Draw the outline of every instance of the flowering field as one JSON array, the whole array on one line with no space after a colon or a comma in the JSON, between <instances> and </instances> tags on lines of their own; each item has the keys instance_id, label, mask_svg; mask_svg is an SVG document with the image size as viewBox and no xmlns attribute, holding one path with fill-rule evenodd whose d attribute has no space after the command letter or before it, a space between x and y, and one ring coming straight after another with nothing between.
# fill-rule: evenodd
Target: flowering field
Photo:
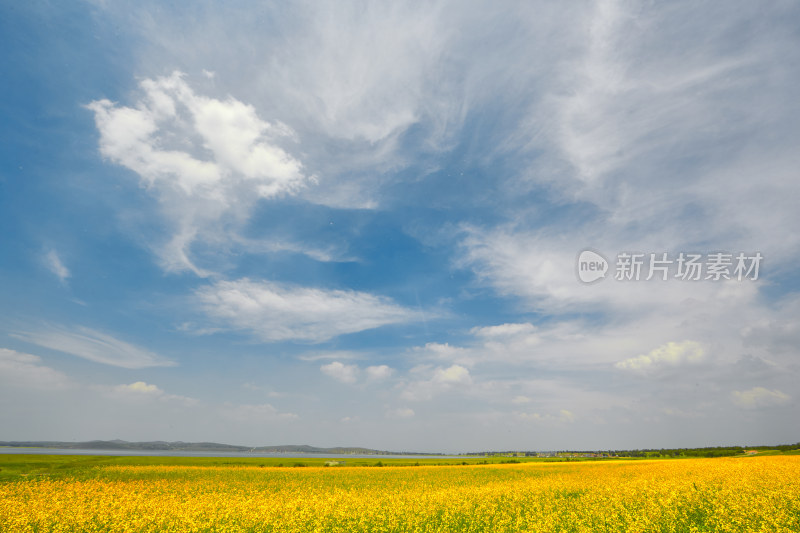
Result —
<instances>
[{"instance_id":1,"label":"flowering field","mask_svg":"<svg viewBox=\"0 0 800 533\"><path fill-rule=\"evenodd\" d=\"M498 532L548 531L676 531L800 531L800 455L740 458L449 466L260 468L256 466L92 466L59 476L28 476L0 482L0 531L218 531L313 532L475 531Z\"/></svg>"}]
</instances>

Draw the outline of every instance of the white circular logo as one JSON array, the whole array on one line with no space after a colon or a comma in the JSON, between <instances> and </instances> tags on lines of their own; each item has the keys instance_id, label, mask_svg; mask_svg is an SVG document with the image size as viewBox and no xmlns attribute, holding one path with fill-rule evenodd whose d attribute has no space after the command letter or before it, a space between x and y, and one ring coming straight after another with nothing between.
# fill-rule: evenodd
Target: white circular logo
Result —
<instances>
[{"instance_id":1,"label":"white circular logo","mask_svg":"<svg viewBox=\"0 0 800 533\"><path fill-rule=\"evenodd\" d=\"M601 279L605 278L608 268L608 262L601 254L592 250L586 249L580 253L577 260L576 271L579 280L584 283L592 283Z\"/></svg>"}]
</instances>

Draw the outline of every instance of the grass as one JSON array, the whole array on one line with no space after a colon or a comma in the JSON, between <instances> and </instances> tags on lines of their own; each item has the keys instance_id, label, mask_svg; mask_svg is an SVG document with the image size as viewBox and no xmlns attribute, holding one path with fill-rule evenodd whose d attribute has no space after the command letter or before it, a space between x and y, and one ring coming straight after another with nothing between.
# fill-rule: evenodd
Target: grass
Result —
<instances>
[{"instance_id":1,"label":"grass","mask_svg":"<svg viewBox=\"0 0 800 533\"><path fill-rule=\"evenodd\" d=\"M204 457L158 456L62 455L28 454L0 454L0 481L32 476L62 477L67 475L72 476L82 471L97 467L110 466L238 466L263 467L322 467L331 458L310 456L262 457ZM388 458L377 456L373 458L336 458L346 466L374 467L387 466L427 466L493 464L501 464L511 462L538 462L559 460L528 457L511 458L505 457L411 458Z\"/></svg>"},{"instance_id":2,"label":"grass","mask_svg":"<svg viewBox=\"0 0 800 533\"><path fill-rule=\"evenodd\" d=\"M18 479L22 477L43 476L50 478L68 476L72 476L96 467L113 466L243 466L268 468L273 467L322 467L332 458L318 457L312 455L276 457L214 457L95 455L0 454L0 482ZM336 458L344 464L332 468L343 466L352 467L412 466L483 465L525 463L608 461L608 458L557 458L492 456L488 457L465 456L442 458L402 458L377 456L367 458ZM767 450L758 452L757 456L772 455L800 455L800 449L784 452L777 450ZM614 461L638 461L642 458L614 458ZM667 461L674 458L662 458Z\"/></svg>"}]
</instances>

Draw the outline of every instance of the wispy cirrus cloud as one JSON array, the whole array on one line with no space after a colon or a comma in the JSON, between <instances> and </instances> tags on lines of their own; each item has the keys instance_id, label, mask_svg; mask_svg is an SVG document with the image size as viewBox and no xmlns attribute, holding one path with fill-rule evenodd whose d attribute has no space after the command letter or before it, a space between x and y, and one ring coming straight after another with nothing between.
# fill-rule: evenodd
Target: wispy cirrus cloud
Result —
<instances>
[{"instance_id":1,"label":"wispy cirrus cloud","mask_svg":"<svg viewBox=\"0 0 800 533\"><path fill-rule=\"evenodd\" d=\"M332 7L317 3L277 7L269 3L246 3L246 9L221 12L210 5L200 11L188 8L195 25L185 25L186 7L163 8L155 20L147 3L135 10L108 5L105 12L133 27L145 43L140 64L149 72L163 72L178 65L188 73L214 71L213 82L217 93L231 93L256 107L260 113L290 125L301 140L304 166L320 176L318 185L301 191L300 195L317 203L342 207L376 208L394 200L386 190L401 180L396 171L418 163L421 156L443 153L457 145L469 119L482 119L488 108L493 120L512 123L559 78L560 64L575 48L571 39L584 33L582 26L574 23L585 12L585 6L559 6L544 4L515 4L493 9L483 3L446 0L417 5L364 5L355 1L343 1ZM507 150L510 137L531 141L527 132L490 134L491 141L475 147L482 156ZM225 48L212 44L224 39ZM268 21L269 32L258 21Z\"/></svg>"},{"instance_id":2,"label":"wispy cirrus cloud","mask_svg":"<svg viewBox=\"0 0 800 533\"><path fill-rule=\"evenodd\" d=\"M782 56L799 54L786 33L789 18L783 8L757 12L744 2L734 11L712 3L691 8L696 16L688 23L682 8L604 0L576 14L577 25L586 31L569 35L572 53L560 57L553 80L538 80L537 93L545 96L529 105L527 118L519 122L519 137L528 141L517 150L539 150L525 171L505 182L511 192L547 197L551 218L536 215L541 206L534 201L508 209L502 222L492 225L463 224L459 239L463 251L455 263L473 270L479 282L516 299L528 309L559 313L586 310L620 316L659 301L659 312L675 312L687 299L712 300L716 291L747 290L743 287L663 284L621 286L605 281L590 288L577 284L571 267L579 250L589 245L611 254L627 250L650 252L729 249L764 252L773 271L792 269L800 252L800 239L774 231L783 224L800 224L800 216L786 199L796 197L800 189L795 178L798 111L789 86L776 80L797 77L797 68L788 64ZM753 21L774 28L774 33L753 31L744 42L733 43L730 28L747 26ZM758 186L752 176L765 175L765 185Z\"/></svg>"},{"instance_id":3,"label":"wispy cirrus cloud","mask_svg":"<svg viewBox=\"0 0 800 533\"><path fill-rule=\"evenodd\" d=\"M162 366L174 366L176 363L138 346L118 339L110 335L85 327L49 326L40 330L13 333L12 336L27 342L103 364L132 369Z\"/></svg>"},{"instance_id":4,"label":"wispy cirrus cloud","mask_svg":"<svg viewBox=\"0 0 800 533\"><path fill-rule=\"evenodd\" d=\"M224 327L247 332L264 341L270 342L292 340L311 342L321 342L343 334L354 333L387 325L409 323L420 319L419 312L400 306L388 298L358 291L309 288L272 282L241 279L233 281L219 281L196 290L195 296L208 317Z\"/></svg>"},{"instance_id":5,"label":"wispy cirrus cloud","mask_svg":"<svg viewBox=\"0 0 800 533\"><path fill-rule=\"evenodd\" d=\"M69 269L64 265L57 251L50 249L44 256L44 262L46 267L63 283L71 276Z\"/></svg>"},{"instance_id":6,"label":"wispy cirrus cloud","mask_svg":"<svg viewBox=\"0 0 800 533\"><path fill-rule=\"evenodd\" d=\"M356 335L336 342L338 351L303 354L290 362L349 384L347 391L317 374L318 397L334 389L326 419L370 420L370 414L341 408L341 396L362 394L373 415L404 416L403 400L430 400L414 419L438 417L453 449L465 442L503 442L514 431L520 445L568 446L578 439L633 446L712 444L741 438L740 408L785 405L797 373L798 306L787 305L800 252L800 233L781 229L800 226L796 81L800 79L796 5L789 3L600 1L574 4L538 2L508 4L447 0L397 6L343 1L332 7L317 3L237 2L233 8L205 1L160 5L159 17L152 17L155 0L130 5L108 2L96 9L99 18L133 33L135 66L101 90L141 80L134 94L90 103L105 158L136 175L150 203L141 218L160 212L148 242L168 272L189 270L208 278L170 286L193 293L192 304L205 317L183 331L203 334L241 332L260 342L324 342L346 334L419 320L410 309L374 292L330 289L329 264L298 269L310 283L304 287L282 283L282 267L242 258L241 253L323 262L360 257L371 287L422 285L418 259L434 272L434 262L459 267L458 276L441 276L441 297L454 311L445 327L405 328L394 352L386 346L371 352ZM576 254L586 245L610 255L622 251L762 251L768 267L759 283L578 283L573 271ZM377 240L360 229L370 222L400 220L434 243L388 276L374 260ZM236 427L253 427L251 419L279 420L277 403L236 407ZM574 433L523 431L519 420L565 422L580 418ZM119 391L144 398L167 393L147 382L134 382ZM664 416L696 415L695 427L657 423ZM356 223L329 239L329 214ZM473 422L497 417L491 430L476 432ZM770 435L789 435L785 420L771 426ZM613 428L595 431L604 415ZM275 281L259 280L257 272L270 272ZM387 438L420 438L380 431ZM385 238L379 248L401 249ZM381 412L374 393L386 398ZM64 269L49 269L62 280Z\"/></svg>"}]
</instances>

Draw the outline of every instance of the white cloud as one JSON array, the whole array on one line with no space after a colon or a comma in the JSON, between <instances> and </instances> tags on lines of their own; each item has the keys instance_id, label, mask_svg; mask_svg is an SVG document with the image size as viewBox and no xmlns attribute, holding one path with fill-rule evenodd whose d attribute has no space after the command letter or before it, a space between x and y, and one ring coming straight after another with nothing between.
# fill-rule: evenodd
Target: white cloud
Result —
<instances>
[{"instance_id":1,"label":"white cloud","mask_svg":"<svg viewBox=\"0 0 800 533\"><path fill-rule=\"evenodd\" d=\"M363 370L357 365L353 364L351 365L345 364L339 361L332 362L321 366L320 369L323 373L339 381L349 384L355 384L358 380ZM386 380L394 374L395 370L387 365L376 365L370 366L363 369L366 374L366 378L367 382L378 382Z\"/></svg>"},{"instance_id":2,"label":"white cloud","mask_svg":"<svg viewBox=\"0 0 800 533\"><path fill-rule=\"evenodd\" d=\"M569 343L573 344L583 343L589 334L585 325L577 321L550 322L546 327L537 327L527 323L521 324L507 324L499 326L473 327L470 331L474 338L465 341L464 346L436 343L428 343L422 347L414 347L413 353L424 360L443 361L470 368L482 363L505 363L528 364L538 360L547 359L557 356L553 350L553 345Z\"/></svg>"},{"instance_id":3,"label":"white cloud","mask_svg":"<svg viewBox=\"0 0 800 533\"><path fill-rule=\"evenodd\" d=\"M439 105L438 101L425 102L422 95L444 89L431 84L436 80L445 45L453 33L446 23L459 13L434 5L363 5L352 2L343 2L334 6L318 3L277 7L263 4L243 10L240 14L209 9L206 16L198 14L190 28L181 22L180 10L165 10L157 21L150 19L139 23L153 49L147 64L180 64L213 71L216 83L240 84L248 94L276 112L291 113L293 119L307 129L323 132L326 137L375 144L407 128ZM281 28L281 32L265 32L253 22L260 17ZM211 43L223 37L227 37L225 48ZM183 27L184 36L177 40L174 32ZM247 76L240 68L247 56Z\"/></svg>"},{"instance_id":4,"label":"white cloud","mask_svg":"<svg viewBox=\"0 0 800 533\"><path fill-rule=\"evenodd\" d=\"M208 9L202 14L192 10L193 25L187 29L182 8L161 10L159 18L131 15L130 10L111 7L110 11L138 30L147 46L143 63L152 72L163 72L179 64L188 72L214 71L214 86L232 92L257 106L260 111L290 124L303 138L303 160L307 167L321 170L319 185L301 193L316 202L340 206L376 207L384 200L382 186L395 180L397 170L414 162L420 153L440 152L452 147L473 110L479 118L488 109L499 110L498 102L509 102L515 118L535 100L534 91L558 77L558 70L566 52L576 49L565 36L581 35L583 27L574 23L585 7L515 4L492 10L488 5L468 5L450 0L423 4L369 5L345 0L332 7L320 2L294 4L286 8L263 2L237 12ZM256 20L268 20L282 31L265 33ZM497 150L507 139L494 139L480 150ZM518 60L536 56L536 62Z\"/></svg>"},{"instance_id":5,"label":"white cloud","mask_svg":"<svg viewBox=\"0 0 800 533\"><path fill-rule=\"evenodd\" d=\"M653 6L647 8L618 0L604 0L594 4L580 23L586 27L583 38L574 43L579 52L562 71L561 81L570 90L554 94L549 102L555 123L551 139L573 169L576 182L565 184L579 194L638 204L648 201L632 192L624 198L606 193L623 180L634 189L647 184L662 192L668 187L674 188L673 197L679 197L684 193L674 186L676 182L704 181L705 176L695 176L693 168L681 175L672 174L662 181L660 165L671 167L674 162L670 149L679 150L682 157L693 157L716 166L719 156L730 159L729 148L737 148L738 135L746 132L752 139L758 124L781 121L774 113L788 97L784 84L764 84L755 73L764 68L764 61L771 62L783 47L775 46L775 36L763 34L741 47L726 46L729 28L738 26L753 15L746 10L725 10L711 3L696 13L696 20L687 24L684 10ZM673 200L664 198L651 214L656 217L668 212ZM634 169L652 169L657 176L636 174ZM776 73L784 69L778 62L767 67ZM763 97L769 93L777 99L770 103ZM638 219L641 212L637 210L626 215ZM714 18L714 24L703 23L710 18Z\"/></svg>"},{"instance_id":6,"label":"white cloud","mask_svg":"<svg viewBox=\"0 0 800 533\"><path fill-rule=\"evenodd\" d=\"M532 401L529 397L521 395L518 395L513 398L512 398L511 402L515 404L526 404L531 402Z\"/></svg>"},{"instance_id":7,"label":"white cloud","mask_svg":"<svg viewBox=\"0 0 800 533\"><path fill-rule=\"evenodd\" d=\"M9 349L0 348L0 380L8 387L16 387L31 388L47 390L62 389L68 387L72 381L64 374L52 368L43 365L40 357L38 356Z\"/></svg>"},{"instance_id":8,"label":"white cloud","mask_svg":"<svg viewBox=\"0 0 800 533\"><path fill-rule=\"evenodd\" d=\"M555 56L558 66L552 80L541 80L535 92L544 96L529 106L527 119L521 121L518 146L537 151L530 167L505 183L510 196L543 197L552 214L536 202L506 202L505 221L493 226L463 225L459 234L462 253L455 265L474 271L478 283L545 318L535 331L521 332L515 341L477 327L454 362L470 366L475 380L482 383L483 362L508 362L535 372L562 371L583 397L603 379L603 366L631 371L615 377L637 391L606 389L614 402L630 405L643 384L633 384L636 374L661 371L659 383L648 381L651 409L667 399L708 414L719 390L744 386L743 377L729 367L747 351L772 362L769 388L788 389L775 375L795 376L796 328L792 306L785 308L765 291L773 274L793 272L800 250L798 234L786 235L775 228L800 226L800 212L789 203L800 191L796 175L798 107L787 79L797 79L797 68L784 62L786 54L796 58L798 49L790 44L780 10L759 13L775 32L757 32L739 46L730 46L730 28L749 26L754 13L747 8L727 11L722 4L706 4L689 23L682 8L603 1L582 13L573 13L579 33L566 34L569 54ZM766 259L759 282L616 282L612 277L589 286L578 282L574 271L577 253L588 246L603 252L612 264L618 252L761 251ZM704 352L676 343L668 344L672 339L694 339ZM597 370L591 377L581 373L587 368Z\"/></svg>"},{"instance_id":9,"label":"white cloud","mask_svg":"<svg viewBox=\"0 0 800 533\"><path fill-rule=\"evenodd\" d=\"M606 279L591 285L581 283L575 273L577 255L588 242L606 254L611 270L615 268L616 254L629 250L639 250L643 253L670 252L669 257L674 260L682 246L677 236L656 231L643 236L629 234L628 230L614 222L594 221L590 227L570 226L556 228L524 229L515 224L488 229L463 226L461 253L456 265L470 268L481 282L491 286L498 294L514 298L526 309L554 315L585 311L606 312L623 315L671 312L680 307L689 299L708 300L718 299L722 293L738 292L741 299L753 298L758 289L757 283L699 281L689 282L674 279L645 281L649 273L645 265L638 281L619 281L614 278L615 272L611 271ZM520 329L516 333L522 335L524 331Z\"/></svg>"},{"instance_id":10,"label":"white cloud","mask_svg":"<svg viewBox=\"0 0 800 533\"><path fill-rule=\"evenodd\" d=\"M731 10L710 3L696 13L697 17L688 25L684 10L655 6L646 8L617 0L603 0L587 10L582 21L589 29L575 44L580 53L564 66L560 82L551 86L553 95L534 113L551 118L550 134L537 136L540 150L561 153L570 170L558 164L537 168L530 174L543 177L570 201L580 202L586 213L596 213L575 240L594 239L586 244L600 246L598 228L605 235L627 235L627 248L660 251L716 243L733 248L766 251L774 268L797 255L800 238L775 234L774 227L796 223L800 217L787 200L800 192L798 181L790 178L797 163L795 124L798 114L790 86L777 80L796 76L796 68L785 65L785 54L798 54L782 35L782 30L758 33L743 46L729 46L729 28L747 26L755 13L747 9ZM780 10L763 13L777 29L783 27ZM759 185L752 177L757 175L765 176ZM764 83L765 75L775 81Z\"/></svg>"},{"instance_id":11,"label":"white cloud","mask_svg":"<svg viewBox=\"0 0 800 533\"><path fill-rule=\"evenodd\" d=\"M573 422L575 419L575 415L570 411L565 409L561 409L559 412L560 418L565 421L569 422Z\"/></svg>"},{"instance_id":12,"label":"white cloud","mask_svg":"<svg viewBox=\"0 0 800 533\"><path fill-rule=\"evenodd\" d=\"M173 271L189 269L199 274L207 273L193 263L191 247L196 240L202 240L204 244L221 246L249 216L257 199L295 193L313 179L304 174L301 163L278 145L294 135L286 126L261 120L254 108L231 97L221 100L197 95L178 71L169 76L143 80L140 85L143 95L133 107L119 106L107 100L97 100L86 106L95 113L95 121L100 134L100 151L108 159L137 173L143 184L158 200L173 228L173 238L158 249L164 268Z\"/></svg>"},{"instance_id":13,"label":"white cloud","mask_svg":"<svg viewBox=\"0 0 800 533\"><path fill-rule=\"evenodd\" d=\"M694 364L703 360L706 354L705 350L701 344L693 341L685 341L681 342L669 342L652 350L648 353L624 360L614 364L618 369L639 372L647 372L659 368L680 366L686 364Z\"/></svg>"},{"instance_id":14,"label":"white cloud","mask_svg":"<svg viewBox=\"0 0 800 533\"><path fill-rule=\"evenodd\" d=\"M154 385L150 385L141 381L140 381L127 385L120 385L114 388L115 392L153 395L162 395L163 391Z\"/></svg>"},{"instance_id":15,"label":"white cloud","mask_svg":"<svg viewBox=\"0 0 800 533\"><path fill-rule=\"evenodd\" d=\"M360 370L357 365L347 365L337 361L335 361L328 364L320 366L320 370L327 375L335 379L344 383L352 384L357 381Z\"/></svg>"},{"instance_id":16,"label":"white cloud","mask_svg":"<svg viewBox=\"0 0 800 533\"><path fill-rule=\"evenodd\" d=\"M289 412L282 412L270 404L241 404L237 405L231 404L226 404L217 409L223 418L235 421L239 423L252 424L264 422L287 420L294 420L299 418L297 414Z\"/></svg>"},{"instance_id":17,"label":"white cloud","mask_svg":"<svg viewBox=\"0 0 800 533\"><path fill-rule=\"evenodd\" d=\"M394 369L386 365L379 365L375 366L368 366L365 370L367 374L369 380L376 381L381 381L386 379L390 377L394 374Z\"/></svg>"},{"instance_id":18,"label":"white cloud","mask_svg":"<svg viewBox=\"0 0 800 533\"><path fill-rule=\"evenodd\" d=\"M77 327L72 330L61 327L51 327L40 331L17 333L12 336L28 342L54 350L67 353L99 363L131 369L158 366L173 366L177 363L165 359L154 353L132 344L122 341L111 336L86 327Z\"/></svg>"},{"instance_id":19,"label":"white cloud","mask_svg":"<svg viewBox=\"0 0 800 533\"><path fill-rule=\"evenodd\" d=\"M447 368L439 368L435 369L432 379L432 382L450 385L451 384L471 384L472 381L468 370L462 366L458 365L453 365Z\"/></svg>"},{"instance_id":20,"label":"white cloud","mask_svg":"<svg viewBox=\"0 0 800 533\"><path fill-rule=\"evenodd\" d=\"M520 335L531 335L536 331L536 327L529 323L508 323L496 326L476 327L471 329L469 332L476 336L489 338L500 337L510 337Z\"/></svg>"},{"instance_id":21,"label":"white cloud","mask_svg":"<svg viewBox=\"0 0 800 533\"><path fill-rule=\"evenodd\" d=\"M193 406L199 403L196 399L178 395L168 394L155 385L140 381L129 384L124 384L113 387L108 390L109 395L115 398L125 400L156 400L166 402L177 402L186 406Z\"/></svg>"},{"instance_id":22,"label":"white cloud","mask_svg":"<svg viewBox=\"0 0 800 533\"><path fill-rule=\"evenodd\" d=\"M422 396L439 392L431 376L454 364L468 369L477 391L489 375L498 379L502 406L517 393L514 379L533 375L560 391L574 391L578 405L588 405L589 390L603 389L612 402L637 401L655 413L667 397L711 401L720 391L747 390L753 382L725 374L725 364L741 357L743 347L762 359L774 349L773 373L796 378L796 312L777 312L763 290L774 272L790 273L797 263L800 234L776 229L800 226L797 179L798 109L795 93L799 50L787 5L705 3L701 5L599 1L590 6L536 3L491 8L445 2L431 6L364 6L347 2L333 9L308 2L281 9L265 3L240 10L193 9L194 23L187 28L181 7L163 10L158 18L129 26L141 32L140 66L147 72L168 72L175 64L209 79L188 83L193 94L212 95L230 117L269 117L271 125L290 124L303 144L295 150L291 133L270 140L301 164L304 177L319 171L319 186L284 191L331 205L380 207L387 202L410 203L393 195L408 187L383 188L388 180L407 179L397 170L453 140L470 139L466 163L498 169L496 155L502 153L503 171L482 174L492 185L470 199L507 224L464 229L461 264L475 272L476 281L538 316L506 320L534 320L536 325L504 324L472 329L473 339L431 343L410 355L433 364L406 390ZM165 168L197 166L195 181L171 177L149 186L175 224L173 248L160 250L168 268L205 268L193 243L226 246L241 217L212 198L200 205L205 190L216 190L202 172L224 168L244 180L249 156L235 150L248 139L203 141L217 111L209 105L203 131L179 95L144 86L142 102L99 111L147 111L157 130L136 116L118 118L129 130L109 129L118 138L133 134L131 146L158 135L166 141L152 158ZM586 245L612 255L618 251L763 250L768 261L763 284L600 283L588 287L577 282L573 270L576 253ZM290 315L284 322L271 304L243 305L214 301L209 315L219 323L266 338L317 340L337 335L345 328L310 309L311 324ZM705 348L707 365L689 364L690 354L675 355L668 346L672 339L693 339ZM662 380L642 383L629 373L614 371L614 365L629 370L669 368ZM220 196L243 204L259 195L255 186L231 187L248 197L243 201L226 187ZM187 131L189 146L180 146L163 131ZM539 402L546 394L519 384L519 392ZM785 382L764 379L765 390L790 390ZM557 403L540 412L559 416ZM265 19L281 31L262 31ZM508 125L520 125L509 138ZM279 324L275 335L267 321Z\"/></svg>"},{"instance_id":23,"label":"white cloud","mask_svg":"<svg viewBox=\"0 0 800 533\"><path fill-rule=\"evenodd\" d=\"M61 260L58 254L55 250L49 250L44 257L45 264L50 271L59 278L62 283L66 281L71 276L70 272Z\"/></svg>"},{"instance_id":24,"label":"white cloud","mask_svg":"<svg viewBox=\"0 0 800 533\"><path fill-rule=\"evenodd\" d=\"M431 12L419 12L416 8L377 5L364 9L351 5L327 6L317 5L310 14L308 37L295 43L299 48L293 56L294 63L286 73L290 78L287 82L307 90L295 93L300 108L312 111L316 122L331 136L354 140L361 139L374 143L406 128L417 121L422 111L419 96L425 82L426 72L436 60L445 36L438 34Z\"/></svg>"},{"instance_id":25,"label":"white cloud","mask_svg":"<svg viewBox=\"0 0 800 533\"><path fill-rule=\"evenodd\" d=\"M362 353L352 351L338 350L333 351L317 352L307 352L297 356L298 359L304 361L311 361L309 362L324 360L343 360L362 359L366 356Z\"/></svg>"},{"instance_id":26,"label":"white cloud","mask_svg":"<svg viewBox=\"0 0 800 533\"><path fill-rule=\"evenodd\" d=\"M522 308L542 312L548 318L534 327L519 327L519 332L509 336L487 335L483 328L472 328L475 339L464 343L452 361L471 367L480 362L501 361L517 364L543 362L560 367L578 369L579 365L608 364L631 370L635 367L654 369L668 367L670 359L666 353L656 357L657 363L647 357L637 360L636 354L648 356L653 348L678 339L692 339L703 347L709 364L732 363L742 355L743 348L755 349L763 356L765 348L787 357L792 350L791 338L797 327L789 319L797 307L796 298L787 295L785 303L769 304L763 299L761 282L728 281L712 282L683 282L679 280L626 282L608 280L592 285L581 284L573 272L578 249L550 257L548 237L541 241L529 240L527 232L517 234L499 229L474 249L487 260L476 269L502 294L517 298ZM786 337L781 343L765 342L765 334L779 339L778 328ZM698 353L691 349L686 355ZM765 330L765 323L773 324Z\"/></svg>"},{"instance_id":27,"label":"white cloud","mask_svg":"<svg viewBox=\"0 0 800 533\"><path fill-rule=\"evenodd\" d=\"M548 413L542 414L538 412L519 412L515 413L515 416L520 419L528 421L553 422L571 423L575 421L575 416L571 411L564 409L560 409L557 415Z\"/></svg>"},{"instance_id":28,"label":"white cloud","mask_svg":"<svg viewBox=\"0 0 800 533\"><path fill-rule=\"evenodd\" d=\"M406 419L411 418L415 416L415 410L408 408L399 408L395 409L392 409L386 412L386 417L392 419Z\"/></svg>"},{"instance_id":29,"label":"white cloud","mask_svg":"<svg viewBox=\"0 0 800 533\"><path fill-rule=\"evenodd\" d=\"M273 398L281 398L287 396L287 393L276 391L269 387L261 386L251 382L247 382L242 384L242 388L249 390L254 391L265 393L268 397Z\"/></svg>"},{"instance_id":30,"label":"white cloud","mask_svg":"<svg viewBox=\"0 0 800 533\"><path fill-rule=\"evenodd\" d=\"M387 325L407 323L419 319L417 312L401 307L387 298L366 293L348 290L331 290L307 288L269 282L259 282L242 279L234 281L219 281L194 292L209 317L233 329L248 331L264 341L297 340L315 342L321 342L339 335L372 329Z\"/></svg>"},{"instance_id":31,"label":"white cloud","mask_svg":"<svg viewBox=\"0 0 800 533\"><path fill-rule=\"evenodd\" d=\"M732 394L732 399L734 403L741 407L751 409L767 407L785 404L789 402L791 398L783 392L777 389L767 389L763 387L755 387L744 391L734 391Z\"/></svg>"},{"instance_id":32,"label":"white cloud","mask_svg":"<svg viewBox=\"0 0 800 533\"><path fill-rule=\"evenodd\" d=\"M427 343L422 347L415 348L415 352L433 356L434 358L446 360L460 360L469 355L468 351L461 347L451 345L448 343L434 343Z\"/></svg>"},{"instance_id":33,"label":"white cloud","mask_svg":"<svg viewBox=\"0 0 800 533\"><path fill-rule=\"evenodd\" d=\"M420 401L429 400L439 394L456 389L463 389L472 384L472 378L468 369L459 365L452 365L448 367L432 367L428 365L419 365L411 369L410 374L420 377L403 385L401 396L404 400Z\"/></svg>"}]
</instances>

